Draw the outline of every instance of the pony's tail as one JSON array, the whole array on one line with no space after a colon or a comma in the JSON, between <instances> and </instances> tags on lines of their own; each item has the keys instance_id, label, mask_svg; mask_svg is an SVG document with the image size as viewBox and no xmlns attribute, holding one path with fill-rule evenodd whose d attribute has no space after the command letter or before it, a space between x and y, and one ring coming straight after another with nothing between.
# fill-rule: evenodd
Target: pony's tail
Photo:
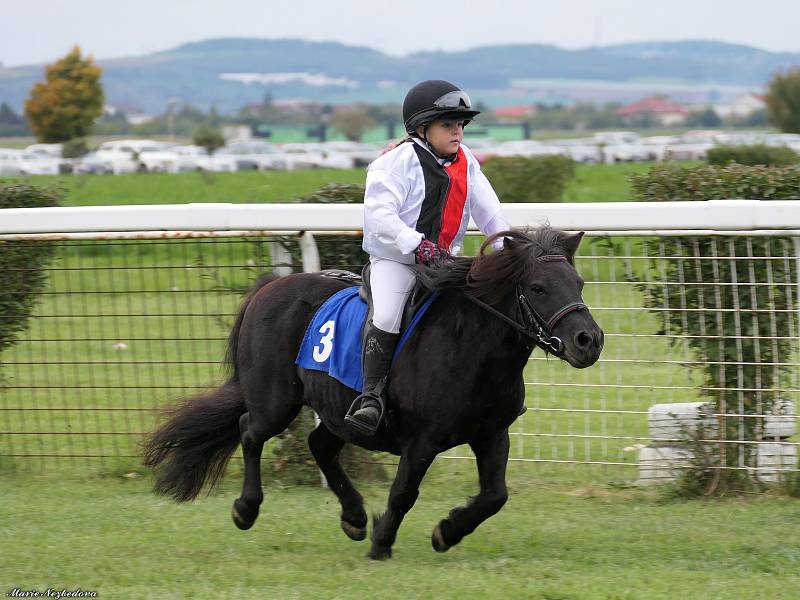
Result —
<instances>
[{"instance_id":1,"label":"pony's tail","mask_svg":"<svg viewBox=\"0 0 800 600\"><path fill-rule=\"evenodd\" d=\"M236 359L240 333L246 309L256 292L269 283L279 278L275 275L269 274L260 278L253 286L243 302L228 340L226 362L231 371L227 382L220 387L186 400L180 405L167 411L168 421L144 441L144 465L151 468L159 467L155 487L157 493L169 495L182 502L195 499L206 484L212 489L223 476L227 464L240 442L239 419L247 411L236 367Z\"/></svg>"},{"instance_id":2,"label":"pony's tail","mask_svg":"<svg viewBox=\"0 0 800 600\"><path fill-rule=\"evenodd\" d=\"M169 420L152 434L144 443L144 464L151 468L159 467L155 487L157 493L171 496L178 501L183 502L195 499L206 484L212 489L223 476L227 463L240 442L239 419L246 411L243 395L238 381L229 381L220 387L189 399L179 406L168 411Z\"/></svg>"}]
</instances>

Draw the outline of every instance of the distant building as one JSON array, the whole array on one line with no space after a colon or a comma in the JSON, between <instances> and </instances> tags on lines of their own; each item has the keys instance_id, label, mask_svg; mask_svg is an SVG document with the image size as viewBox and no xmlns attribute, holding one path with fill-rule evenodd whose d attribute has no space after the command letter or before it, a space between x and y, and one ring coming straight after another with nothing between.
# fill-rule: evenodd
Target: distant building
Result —
<instances>
[{"instance_id":1,"label":"distant building","mask_svg":"<svg viewBox=\"0 0 800 600\"><path fill-rule=\"evenodd\" d=\"M234 141L240 142L241 141L249 141L253 138L251 127L247 125L224 125L222 128L222 134L226 142L226 143Z\"/></svg>"},{"instance_id":2,"label":"distant building","mask_svg":"<svg viewBox=\"0 0 800 600\"><path fill-rule=\"evenodd\" d=\"M103 109L104 115L110 117L123 116L128 123L135 126L149 122L154 120L154 116L143 112L138 108L132 105L124 104L106 104Z\"/></svg>"},{"instance_id":3,"label":"distant building","mask_svg":"<svg viewBox=\"0 0 800 600\"><path fill-rule=\"evenodd\" d=\"M623 106L616 110L616 114L629 122L633 122L639 120L649 118L659 125L668 127L683 124L686 120L689 111L685 106L669 98L661 96L651 96L636 102Z\"/></svg>"},{"instance_id":4,"label":"distant building","mask_svg":"<svg viewBox=\"0 0 800 600\"><path fill-rule=\"evenodd\" d=\"M748 93L738 97L728 104L717 104L712 108L720 118L729 118L746 117L758 111L766 108L765 95L754 93Z\"/></svg>"},{"instance_id":5,"label":"distant building","mask_svg":"<svg viewBox=\"0 0 800 600\"><path fill-rule=\"evenodd\" d=\"M322 111L322 103L314 100L300 99L282 99L273 101L274 106L286 112L295 113L311 113L316 114Z\"/></svg>"},{"instance_id":6,"label":"distant building","mask_svg":"<svg viewBox=\"0 0 800 600\"><path fill-rule=\"evenodd\" d=\"M498 108L494 111L495 115L498 119L509 120L517 120L529 118L535 116L537 110L534 105L517 105L513 106L507 106Z\"/></svg>"},{"instance_id":7,"label":"distant building","mask_svg":"<svg viewBox=\"0 0 800 600\"><path fill-rule=\"evenodd\" d=\"M298 114L309 114L307 113L317 114L321 112L323 104L317 101L299 98L300 99L277 99L271 100L267 103L256 103L247 105L242 109L242 113L246 115L260 115L263 111L269 107L273 107L285 113Z\"/></svg>"}]
</instances>

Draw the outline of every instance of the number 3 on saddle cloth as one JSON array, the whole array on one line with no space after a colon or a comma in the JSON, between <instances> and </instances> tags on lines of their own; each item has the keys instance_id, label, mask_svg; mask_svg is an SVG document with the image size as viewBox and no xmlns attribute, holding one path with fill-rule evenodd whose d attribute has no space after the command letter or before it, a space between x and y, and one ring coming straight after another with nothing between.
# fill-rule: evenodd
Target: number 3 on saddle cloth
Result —
<instances>
[{"instance_id":1,"label":"number 3 on saddle cloth","mask_svg":"<svg viewBox=\"0 0 800 600\"><path fill-rule=\"evenodd\" d=\"M306 331L295 362L299 366L305 369L321 371L360 393L363 386L362 363L362 331L368 312L368 303L359 296L359 286L352 286L344 289L334 294L318 309ZM397 344L393 358L394 362L417 325L438 294L433 294L423 303L408 322L407 326L401 329L402 334Z\"/></svg>"}]
</instances>

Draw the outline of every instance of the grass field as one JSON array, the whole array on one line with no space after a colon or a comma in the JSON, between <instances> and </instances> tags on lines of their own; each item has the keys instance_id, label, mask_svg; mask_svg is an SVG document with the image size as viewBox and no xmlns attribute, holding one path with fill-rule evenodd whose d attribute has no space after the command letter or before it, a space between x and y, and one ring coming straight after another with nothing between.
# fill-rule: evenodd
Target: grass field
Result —
<instances>
[{"instance_id":1,"label":"grass field","mask_svg":"<svg viewBox=\"0 0 800 600\"><path fill-rule=\"evenodd\" d=\"M800 586L800 546L796 540L797 501L769 496L712 501L676 502L654 492L538 480L535 468L511 466L509 477L511 497L505 508L445 555L432 552L429 539L434 524L476 490L472 464L436 463L422 486L420 497L399 531L393 560L380 564L365 560L369 542L358 544L346 539L338 528L338 506L331 492L320 489L280 488L268 485L260 520L250 532L237 531L229 519L230 504L237 495L236 481L228 481L218 493L183 507L151 494L148 480L8 477L0 489L0 504L6 512L1 533L0 582L4 590L61 588L97 591L100 598L256 597L274 599L337 598L522 598L534 600L699 600L744 599L795 600ZM360 486L370 510L381 510L386 498L386 485Z\"/></svg>"},{"instance_id":2,"label":"grass field","mask_svg":"<svg viewBox=\"0 0 800 600\"><path fill-rule=\"evenodd\" d=\"M509 470L510 501L503 511L445 555L434 554L428 541L434 524L478 489L473 461L466 459L437 461L427 476L417 503L400 530L393 560L376 565L363 559L369 546L348 541L338 528L338 504L328 490L283 486L266 464L266 498L260 522L249 532L236 531L228 515L242 478L235 460L220 491L184 507L151 494L149 478L136 459L138 439L152 424L152 409L219 378L219 365L230 316L240 296L219 287L245 284L258 269L260 249L252 241L220 241L84 243L62 247L50 274L51 286L22 342L3 355L5 375L24 385L0 392L0 429L29 435L2 435L3 452L111 455L115 459L35 458L0 459L0 589L93 589L103 598L183 598L196 596L286 598L530 598L539 600L796 599L800 588L800 543L796 538L798 501L774 494L712 501L677 501L665 490L632 488L636 468L512 461ZM513 427L512 456L529 460L636 462L634 454L624 449L646 434L646 416L613 411L644 411L655 401L694 401L657 391L658 385L696 385L698 375L677 364L649 362L682 356L663 339L637 339L629 334L658 330L653 316L642 309L641 295L627 278L642 267L603 255L638 253L637 240L593 240L584 245L579 266L588 283L584 297L608 335L603 364L580 372L535 353L526 373L529 412ZM35 178L35 182L66 187L68 205L194 202L273 202L290 200L330 181L363 182L364 170L275 173L148 175L88 178ZM647 165L581 166L565 197L571 201L630 200L625 174ZM361 486L371 513L384 510L389 482Z\"/></svg>"},{"instance_id":3,"label":"grass field","mask_svg":"<svg viewBox=\"0 0 800 600\"><path fill-rule=\"evenodd\" d=\"M62 188L67 192L64 204L68 206L134 204L164 204L198 202L225 202L240 203L287 202L317 189L330 182L364 184L365 169L339 170L321 170L290 172L194 173L172 174L138 174L111 176L40 176L23 179L8 179ZM628 179L629 173L641 173L653 166L647 162L610 165L577 165L575 178L568 184L564 197L567 202L631 201L631 193Z\"/></svg>"}]
</instances>

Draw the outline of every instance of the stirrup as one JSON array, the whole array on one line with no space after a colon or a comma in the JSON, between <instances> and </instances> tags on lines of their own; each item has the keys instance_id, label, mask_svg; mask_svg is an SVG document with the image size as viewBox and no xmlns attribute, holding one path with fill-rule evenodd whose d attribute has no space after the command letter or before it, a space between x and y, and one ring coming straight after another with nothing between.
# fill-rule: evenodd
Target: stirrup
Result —
<instances>
[{"instance_id":1,"label":"stirrup","mask_svg":"<svg viewBox=\"0 0 800 600\"><path fill-rule=\"evenodd\" d=\"M374 389L363 393L354 400L347 412L344 419L346 423L361 433L370 436L374 435L383 420L385 412L385 403L378 388L384 388L380 385ZM379 413L376 423L372 426L356 418L355 415L362 407L364 400L372 400L377 406Z\"/></svg>"}]
</instances>

